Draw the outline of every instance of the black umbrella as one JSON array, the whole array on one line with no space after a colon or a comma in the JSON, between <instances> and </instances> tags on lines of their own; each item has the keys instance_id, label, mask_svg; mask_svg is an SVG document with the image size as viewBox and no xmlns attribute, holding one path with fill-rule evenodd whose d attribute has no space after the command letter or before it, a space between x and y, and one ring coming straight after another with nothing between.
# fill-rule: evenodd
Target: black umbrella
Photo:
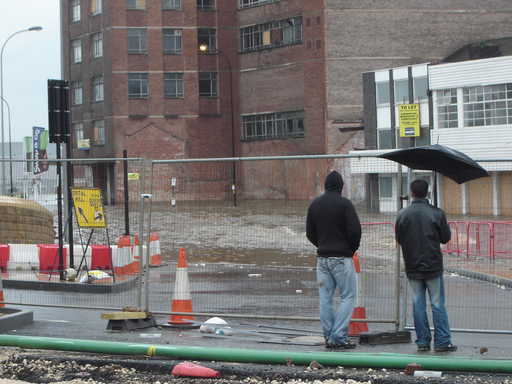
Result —
<instances>
[{"instance_id":1,"label":"black umbrella","mask_svg":"<svg viewBox=\"0 0 512 384\"><path fill-rule=\"evenodd\" d=\"M489 176L488 172L467 155L463 153L442 145L434 144L434 145L415 147L387 152L378 156L379 157L394 161L412 169L427 170L431 170L439 173L451 179L460 184L478 178Z\"/></svg>"}]
</instances>

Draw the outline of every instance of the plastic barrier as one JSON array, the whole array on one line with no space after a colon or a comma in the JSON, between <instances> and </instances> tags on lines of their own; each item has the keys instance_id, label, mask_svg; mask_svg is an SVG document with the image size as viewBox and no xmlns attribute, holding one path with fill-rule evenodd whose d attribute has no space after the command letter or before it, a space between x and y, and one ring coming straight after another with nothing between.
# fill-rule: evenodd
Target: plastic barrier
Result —
<instances>
[{"instance_id":1,"label":"plastic barrier","mask_svg":"<svg viewBox=\"0 0 512 384\"><path fill-rule=\"evenodd\" d=\"M3 273L7 272L10 253L10 250L9 245L0 245L0 271Z\"/></svg>"},{"instance_id":2,"label":"plastic barrier","mask_svg":"<svg viewBox=\"0 0 512 384\"><path fill-rule=\"evenodd\" d=\"M92 253L91 263L90 270L113 270L112 259L112 250L110 247L102 245L91 245Z\"/></svg>"},{"instance_id":3,"label":"plastic barrier","mask_svg":"<svg viewBox=\"0 0 512 384\"><path fill-rule=\"evenodd\" d=\"M39 252L39 273L49 273L59 271L59 264L58 245L54 245L38 244ZM63 268L66 269L67 267L67 250L65 247L63 250Z\"/></svg>"}]
</instances>

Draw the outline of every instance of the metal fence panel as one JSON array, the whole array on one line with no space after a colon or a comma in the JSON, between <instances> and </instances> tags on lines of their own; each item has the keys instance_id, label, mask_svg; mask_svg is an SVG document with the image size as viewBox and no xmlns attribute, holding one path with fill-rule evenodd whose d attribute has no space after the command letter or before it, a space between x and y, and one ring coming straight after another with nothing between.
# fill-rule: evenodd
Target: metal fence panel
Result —
<instances>
[{"instance_id":1,"label":"metal fence panel","mask_svg":"<svg viewBox=\"0 0 512 384\"><path fill-rule=\"evenodd\" d=\"M126 234L126 228L123 177L123 159L104 159L92 165L78 160L71 162L73 166L73 187L101 188L108 232L102 228L94 229L80 229L73 218L74 261L69 258L69 246L65 240L66 264L82 271L78 279L85 276L86 270L91 268L94 257L91 252L91 246L113 245L112 256L113 267L116 272L114 285L108 278L104 283L82 284L82 288L76 288L79 284L64 286L51 283L59 281L60 273L56 268L58 262L50 260L51 270L44 270L41 248L36 244L23 244L23 238L11 245L11 259L15 252L14 259L9 262L9 268L3 274L6 302L27 305L52 306L67 306L85 308L118 308L137 305L137 293L136 274L128 275L121 266L128 260L132 251L120 252L117 248L121 237ZM55 235L50 241L38 242L38 244L57 244L57 188L58 184L57 171L57 162L53 159L47 166L48 170L35 176L30 168L32 162L13 161L13 166L17 171L13 173L13 195L33 204L42 206L53 219L53 231ZM132 244L138 231L141 214L138 203L141 191L141 179L133 176L128 185L129 215L130 232ZM144 166L141 161L127 161L128 172L134 175L143 175ZM68 236L67 218L63 217L63 235ZM66 168L66 161L62 161L62 168ZM67 208L63 202L65 213ZM85 248L89 240L89 248ZM110 269L105 272L113 273Z\"/></svg>"}]
</instances>

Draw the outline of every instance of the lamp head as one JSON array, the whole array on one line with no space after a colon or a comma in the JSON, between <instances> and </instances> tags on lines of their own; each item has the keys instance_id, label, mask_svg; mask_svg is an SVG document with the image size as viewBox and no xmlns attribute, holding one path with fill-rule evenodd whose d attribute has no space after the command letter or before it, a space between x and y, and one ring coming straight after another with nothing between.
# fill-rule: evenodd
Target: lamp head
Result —
<instances>
[{"instance_id":1,"label":"lamp head","mask_svg":"<svg viewBox=\"0 0 512 384\"><path fill-rule=\"evenodd\" d=\"M43 28L40 26L35 26L28 28L28 31L41 31Z\"/></svg>"},{"instance_id":2,"label":"lamp head","mask_svg":"<svg viewBox=\"0 0 512 384\"><path fill-rule=\"evenodd\" d=\"M207 52L209 48L207 44L200 44L199 47L199 51L202 52Z\"/></svg>"}]
</instances>

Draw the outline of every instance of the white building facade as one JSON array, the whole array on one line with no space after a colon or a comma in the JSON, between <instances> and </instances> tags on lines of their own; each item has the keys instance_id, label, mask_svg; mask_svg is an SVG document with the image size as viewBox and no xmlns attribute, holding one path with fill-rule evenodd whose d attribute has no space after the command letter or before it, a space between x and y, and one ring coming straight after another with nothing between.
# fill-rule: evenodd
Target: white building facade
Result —
<instances>
[{"instance_id":1,"label":"white building facade","mask_svg":"<svg viewBox=\"0 0 512 384\"><path fill-rule=\"evenodd\" d=\"M498 216L512 214L512 55L494 58L434 65L426 64L371 72L363 75L365 93L365 135L368 147L376 149L371 151L357 151L358 154L380 154L395 148L400 148L438 143L458 150L477 160L483 160L479 163L490 172L491 176L459 185L444 177L438 177L439 191L439 205L449 213ZM368 191L373 194L378 193L378 202L372 205L381 212L392 212L398 208L397 164L383 159L352 159L352 173L369 173ZM421 135L415 139L398 137L398 107L402 103L420 104ZM417 173L414 177L425 177L430 181L430 173Z\"/></svg>"}]
</instances>

